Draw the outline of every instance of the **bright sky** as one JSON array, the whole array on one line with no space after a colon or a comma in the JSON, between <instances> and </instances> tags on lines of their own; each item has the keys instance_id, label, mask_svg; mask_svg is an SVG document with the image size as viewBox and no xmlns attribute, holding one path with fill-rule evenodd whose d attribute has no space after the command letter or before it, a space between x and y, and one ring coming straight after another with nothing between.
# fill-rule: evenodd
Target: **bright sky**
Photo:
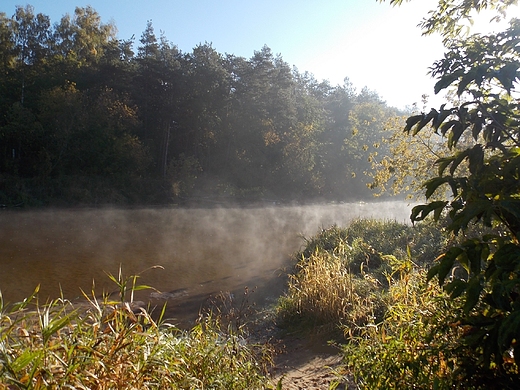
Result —
<instances>
[{"instance_id":1,"label":"bright sky","mask_svg":"<svg viewBox=\"0 0 520 390\"><path fill-rule=\"evenodd\" d=\"M438 0L416 0L398 7L391 7L388 0L382 4L373 0L190 0L148 0L144 1L126 0L34 0L25 2L18 0L0 0L0 11L10 16L14 14L15 6L30 4L35 7L35 12L48 15L55 24L66 12L72 15L76 6L84 7L90 5L99 13L104 23L113 22L118 28L118 37L127 39L134 35L136 39L136 48L147 21L151 20L157 36L163 31L167 39L178 46L184 52L189 52L199 43L210 42L218 52L232 54L249 58L265 44L288 63L297 67L300 72L309 71L319 80L326 79L333 85L342 84L345 77L349 78L358 91L365 86L376 91L390 105L403 108L421 100L423 94L431 95L431 106L438 106L439 98L432 98L434 81L427 75L429 66L437 59L442 57L443 50L440 38L436 36L423 37L417 25L438 2Z\"/></svg>"}]
</instances>

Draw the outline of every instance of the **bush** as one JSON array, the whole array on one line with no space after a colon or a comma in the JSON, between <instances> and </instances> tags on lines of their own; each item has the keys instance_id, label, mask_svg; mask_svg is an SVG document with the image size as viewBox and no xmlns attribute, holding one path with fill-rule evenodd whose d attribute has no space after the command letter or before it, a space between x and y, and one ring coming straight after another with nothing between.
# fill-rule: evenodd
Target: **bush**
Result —
<instances>
[{"instance_id":1,"label":"bush","mask_svg":"<svg viewBox=\"0 0 520 390\"><path fill-rule=\"evenodd\" d=\"M425 289L425 276L421 269L416 269L401 275L400 279L392 282L386 297L387 306L383 321L372 326L365 326L358 336L350 337L343 347L343 353L347 369L352 373L361 387L368 389L401 389L405 388L422 389L451 389L457 383L451 379L457 368L454 352L456 345L456 329L449 327L440 332L435 325L450 323L449 319L453 319L454 308L446 306L449 302L440 297L439 289L431 286Z\"/></svg>"}]
</instances>

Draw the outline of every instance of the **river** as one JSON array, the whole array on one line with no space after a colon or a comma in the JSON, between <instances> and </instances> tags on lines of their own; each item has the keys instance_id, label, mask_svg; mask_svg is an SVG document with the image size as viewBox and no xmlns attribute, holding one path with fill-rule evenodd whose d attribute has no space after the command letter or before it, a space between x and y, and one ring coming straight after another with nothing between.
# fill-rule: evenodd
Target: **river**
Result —
<instances>
[{"instance_id":1,"label":"river","mask_svg":"<svg viewBox=\"0 0 520 390\"><path fill-rule=\"evenodd\" d=\"M125 276L141 273L137 283L151 285L155 290L140 291L137 298L154 302L168 301L168 316L179 321L190 321L208 298L222 292L230 292L240 297L247 287L250 299L261 306L267 304L281 294L284 286L283 269L289 265L290 256L304 245L303 237L310 237L320 229L334 225L345 226L354 218L390 219L408 223L411 206L404 202L377 202L312 205L233 208L189 208L93 209L61 210L0 210L0 288L5 302L16 302L30 295L36 286L40 285L39 302L62 295L71 300L82 299L81 290L90 294L95 283L94 292L99 297L104 292L114 292L118 288L108 279L107 272L117 276L120 268Z\"/></svg>"}]
</instances>

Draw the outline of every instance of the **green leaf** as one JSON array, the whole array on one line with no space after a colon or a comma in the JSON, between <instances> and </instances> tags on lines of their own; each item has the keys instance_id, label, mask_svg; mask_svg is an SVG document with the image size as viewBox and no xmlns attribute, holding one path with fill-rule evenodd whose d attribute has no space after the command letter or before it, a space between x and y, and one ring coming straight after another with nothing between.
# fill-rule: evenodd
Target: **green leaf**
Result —
<instances>
[{"instance_id":1,"label":"green leaf","mask_svg":"<svg viewBox=\"0 0 520 390\"><path fill-rule=\"evenodd\" d=\"M488 66L484 65L481 65L477 67L475 74L475 82L479 87L481 86L484 79L489 70Z\"/></svg>"},{"instance_id":2,"label":"green leaf","mask_svg":"<svg viewBox=\"0 0 520 390\"><path fill-rule=\"evenodd\" d=\"M438 164L438 175L441 176L443 175L446 168L454 161L455 157L451 156L449 157L441 158L436 161L436 164Z\"/></svg>"},{"instance_id":3,"label":"green leaf","mask_svg":"<svg viewBox=\"0 0 520 390\"><path fill-rule=\"evenodd\" d=\"M449 294L452 299L454 299L458 297L466 290L467 286L467 282L464 281L460 279L456 279L445 286L445 291Z\"/></svg>"},{"instance_id":4,"label":"green leaf","mask_svg":"<svg viewBox=\"0 0 520 390\"><path fill-rule=\"evenodd\" d=\"M462 70L457 72L449 73L442 76L439 81L435 84L434 89L435 94L439 93L442 90L448 87L449 86L463 74Z\"/></svg>"},{"instance_id":5,"label":"green leaf","mask_svg":"<svg viewBox=\"0 0 520 390\"><path fill-rule=\"evenodd\" d=\"M434 129L437 133L437 131L443 122L452 114L452 110L445 110L444 107L446 105L441 105L441 110L434 119L432 123L433 130Z\"/></svg>"},{"instance_id":6,"label":"green leaf","mask_svg":"<svg viewBox=\"0 0 520 390\"><path fill-rule=\"evenodd\" d=\"M477 275L481 273L482 261L485 254L489 253L487 246L476 239L467 241L462 245L464 245L468 263L470 273L473 275Z\"/></svg>"},{"instance_id":7,"label":"green leaf","mask_svg":"<svg viewBox=\"0 0 520 390\"><path fill-rule=\"evenodd\" d=\"M460 138L464 131L464 127L463 126L460 122L456 122L453 126L448 136L448 148L451 149L457 144Z\"/></svg>"},{"instance_id":8,"label":"green leaf","mask_svg":"<svg viewBox=\"0 0 520 390\"><path fill-rule=\"evenodd\" d=\"M441 287L444 283L445 278L452 269L457 256L452 253L447 252L443 258L442 256L441 262L439 265L438 273L437 274L439 280L439 284Z\"/></svg>"},{"instance_id":9,"label":"green leaf","mask_svg":"<svg viewBox=\"0 0 520 390\"><path fill-rule=\"evenodd\" d=\"M477 69L474 68L464 75L459 83L457 90L457 95L460 96L465 90L468 85L474 80L477 73Z\"/></svg>"},{"instance_id":10,"label":"green leaf","mask_svg":"<svg viewBox=\"0 0 520 390\"><path fill-rule=\"evenodd\" d=\"M511 347L513 340L517 340L520 333L520 311L514 311L507 316L501 323L499 328L498 343L501 349L502 354Z\"/></svg>"},{"instance_id":11,"label":"green leaf","mask_svg":"<svg viewBox=\"0 0 520 390\"><path fill-rule=\"evenodd\" d=\"M473 120L472 135L475 141L476 140L477 140L481 131L482 131L483 126L484 122L484 118L480 117L478 117Z\"/></svg>"},{"instance_id":12,"label":"green leaf","mask_svg":"<svg viewBox=\"0 0 520 390\"><path fill-rule=\"evenodd\" d=\"M136 285L132 287L133 292L134 291L138 291L143 290L154 289L150 286L148 285Z\"/></svg>"},{"instance_id":13,"label":"green leaf","mask_svg":"<svg viewBox=\"0 0 520 390\"><path fill-rule=\"evenodd\" d=\"M419 205L412 208L412 212L410 218L412 222L417 222L423 220L434 210L434 215L440 215L448 203L447 201L437 201L424 205ZM439 212L436 211L439 210Z\"/></svg>"},{"instance_id":14,"label":"green leaf","mask_svg":"<svg viewBox=\"0 0 520 390\"><path fill-rule=\"evenodd\" d=\"M480 294L482 290L481 280L480 279L480 274L470 279L467 286L466 293L466 300L463 309L466 315L473 309L478 302L480 298Z\"/></svg>"},{"instance_id":15,"label":"green leaf","mask_svg":"<svg viewBox=\"0 0 520 390\"><path fill-rule=\"evenodd\" d=\"M470 173L475 174L483 167L484 163L484 152L482 146L483 145L478 144L473 147L473 148L469 150L467 154L469 162L469 167Z\"/></svg>"},{"instance_id":16,"label":"green leaf","mask_svg":"<svg viewBox=\"0 0 520 390\"><path fill-rule=\"evenodd\" d=\"M410 131L416 124L420 122L423 117L423 115L421 114L419 115L414 115L406 119L406 125L404 129L404 131Z\"/></svg>"},{"instance_id":17,"label":"green leaf","mask_svg":"<svg viewBox=\"0 0 520 390\"><path fill-rule=\"evenodd\" d=\"M32 363L37 366L39 365L39 362L42 356L42 351L38 350L37 351L33 351L29 349L26 349L10 364L10 368L16 373L20 373L24 369L30 364Z\"/></svg>"},{"instance_id":18,"label":"green leaf","mask_svg":"<svg viewBox=\"0 0 520 390\"><path fill-rule=\"evenodd\" d=\"M491 294L487 295L492 299L488 303L493 307L500 310L507 311L511 311L511 304L509 296L510 291L507 291L504 285L500 283L501 284L494 284Z\"/></svg>"},{"instance_id":19,"label":"green leaf","mask_svg":"<svg viewBox=\"0 0 520 390\"><path fill-rule=\"evenodd\" d=\"M446 133L454 126L458 123L460 123L456 120L450 120L450 121L443 123L439 128L442 135L445 136Z\"/></svg>"},{"instance_id":20,"label":"green leaf","mask_svg":"<svg viewBox=\"0 0 520 390\"><path fill-rule=\"evenodd\" d=\"M507 64L498 71L495 76L500 82L509 94L513 87L513 83L516 79L519 66L519 63L515 62Z\"/></svg>"},{"instance_id":21,"label":"green leaf","mask_svg":"<svg viewBox=\"0 0 520 390\"><path fill-rule=\"evenodd\" d=\"M66 326L71 323L71 319L75 314L75 310L61 317L53 318L46 324L42 327L42 334L44 343L48 343L47 342L51 337L51 336Z\"/></svg>"},{"instance_id":22,"label":"green leaf","mask_svg":"<svg viewBox=\"0 0 520 390\"><path fill-rule=\"evenodd\" d=\"M419 115L412 116L408 118L407 119L406 121L405 132L410 132L413 127L422 120L424 116L423 114L419 114Z\"/></svg>"},{"instance_id":23,"label":"green leaf","mask_svg":"<svg viewBox=\"0 0 520 390\"><path fill-rule=\"evenodd\" d=\"M426 191L425 195L428 200L438 188L449 181L449 177L437 177L427 181L424 185L426 189Z\"/></svg>"},{"instance_id":24,"label":"green leaf","mask_svg":"<svg viewBox=\"0 0 520 390\"><path fill-rule=\"evenodd\" d=\"M458 247L450 248L439 258L440 262L437 269L437 275L439 279L439 285L443 285L446 277L453 267L455 261L463 252L462 248Z\"/></svg>"},{"instance_id":25,"label":"green leaf","mask_svg":"<svg viewBox=\"0 0 520 390\"><path fill-rule=\"evenodd\" d=\"M515 218L520 221L520 200L517 200L511 199L509 200L504 200L499 202L498 206L509 214Z\"/></svg>"},{"instance_id":26,"label":"green leaf","mask_svg":"<svg viewBox=\"0 0 520 390\"><path fill-rule=\"evenodd\" d=\"M493 212L493 206L491 202L486 199L477 199L479 200L468 201L461 211L456 214L452 216L453 222L449 225L449 229L456 233L462 229L466 229L470 221L481 218L482 215Z\"/></svg>"},{"instance_id":27,"label":"green leaf","mask_svg":"<svg viewBox=\"0 0 520 390\"><path fill-rule=\"evenodd\" d=\"M438 274L440 267L440 265L438 264L429 269L427 275L427 281L429 281L435 276Z\"/></svg>"},{"instance_id":28,"label":"green leaf","mask_svg":"<svg viewBox=\"0 0 520 390\"><path fill-rule=\"evenodd\" d=\"M503 246L497 250L493 257L493 261L496 267L508 273L515 270L520 269L520 247L512 243Z\"/></svg>"},{"instance_id":29,"label":"green leaf","mask_svg":"<svg viewBox=\"0 0 520 390\"><path fill-rule=\"evenodd\" d=\"M453 176L456 170L461 163L468 155L469 154L469 150L465 150L455 154L455 157L452 164L450 168L450 174Z\"/></svg>"}]
</instances>

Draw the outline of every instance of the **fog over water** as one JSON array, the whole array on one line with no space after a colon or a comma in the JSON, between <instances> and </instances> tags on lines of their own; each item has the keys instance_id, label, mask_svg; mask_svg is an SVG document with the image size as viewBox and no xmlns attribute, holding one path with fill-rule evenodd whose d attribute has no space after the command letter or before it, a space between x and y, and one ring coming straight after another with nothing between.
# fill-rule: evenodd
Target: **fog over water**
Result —
<instances>
[{"instance_id":1,"label":"fog over water","mask_svg":"<svg viewBox=\"0 0 520 390\"><path fill-rule=\"evenodd\" d=\"M267 207L190 209L168 208L56 210L32 211L0 211L0 289L5 300L12 303L29 296L37 285L41 285L39 301L45 301L47 297L58 297L61 290L66 298L75 299L81 296L80 288L90 293L94 279L96 294L114 291L117 287L107 278L105 271L117 275L120 265L124 275L136 274L156 265L160 265L165 269L151 269L142 273L139 282L152 286L163 294L152 294L153 301L168 301L168 315L179 318L189 312L196 311L210 295L228 291L238 294L246 287L254 291L250 297L262 304L274 299L282 292L283 284L280 278L283 268L289 265L290 255L299 250L304 243L302 236L310 237L320 229L334 225L345 226L354 218L390 219L408 223L411 205L404 202L379 202L373 203L331 204L307 206L279 206ZM151 289L139 294L138 299L150 300Z\"/></svg>"}]
</instances>

